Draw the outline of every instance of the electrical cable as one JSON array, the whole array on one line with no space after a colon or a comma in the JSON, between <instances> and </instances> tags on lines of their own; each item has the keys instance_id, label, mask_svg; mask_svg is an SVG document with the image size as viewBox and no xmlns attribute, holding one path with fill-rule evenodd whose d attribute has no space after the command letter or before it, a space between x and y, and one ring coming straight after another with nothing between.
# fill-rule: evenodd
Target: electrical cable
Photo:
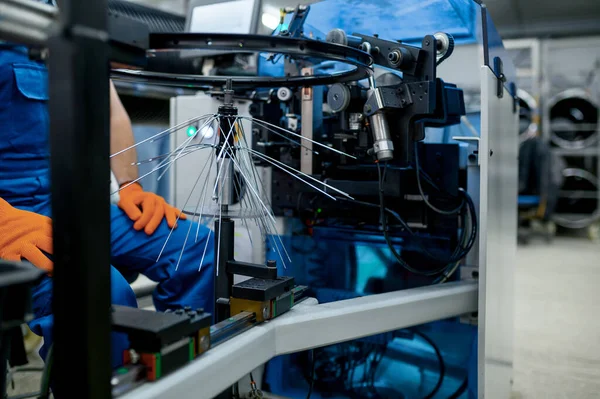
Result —
<instances>
[{"instance_id":1,"label":"electrical cable","mask_svg":"<svg viewBox=\"0 0 600 399\"><path fill-rule=\"evenodd\" d=\"M370 372L370 386L371 390L375 392L377 395L377 391L375 385L375 379L377 370L379 365L383 359L384 356L387 349L387 344L386 344L379 354L377 352L375 355Z\"/></svg>"},{"instance_id":2,"label":"electrical cable","mask_svg":"<svg viewBox=\"0 0 600 399\"><path fill-rule=\"evenodd\" d=\"M448 397L448 399L457 399L467 390L468 384L468 378L465 378L462 383L453 394Z\"/></svg>"},{"instance_id":3,"label":"electrical cable","mask_svg":"<svg viewBox=\"0 0 600 399\"><path fill-rule=\"evenodd\" d=\"M423 254L432 260L436 260L442 263L447 264L452 264L459 261L466 256L473 246L475 242L477 235L477 223L476 212L475 207L471 198L463 189L459 189L460 191L465 197L467 204L467 209L469 210L469 214L471 218L471 233L467 242L466 247L463 247L461 251L454 254L449 258L442 260L438 257L425 248L421 247ZM463 234L466 234L466 225L463 229ZM458 241L461 242L462 238Z\"/></svg>"},{"instance_id":4,"label":"electrical cable","mask_svg":"<svg viewBox=\"0 0 600 399\"><path fill-rule=\"evenodd\" d=\"M314 349L311 349L310 353L311 355L312 360L311 371L311 376L309 386L309 390L307 394L306 399L310 399L311 396L313 391L314 386L315 374L315 366L316 362Z\"/></svg>"},{"instance_id":5,"label":"electrical cable","mask_svg":"<svg viewBox=\"0 0 600 399\"><path fill-rule=\"evenodd\" d=\"M477 232L475 210L472 200L464 190L460 191L465 195L468 208L471 213L472 221L471 234L466 248L462 248L459 241L457 249L453 252L453 256L448 259L441 261L426 249L422 247L423 254L437 261L444 264L444 266L431 270L419 270L412 267L404 260L396 250L391 240L387 226L387 221L384 214L386 208L385 206L384 183L379 162L377 166L379 181L379 194L381 215L381 220L383 235L388 247L399 264L408 271L414 274L426 276L431 276L439 274L447 270L450 266L464 258L473 246ZM463 236L466 232L466 226L463 230Z\"/></svg>"},{"instance_id":6,"label":"electrical cable","mask_svg":"<svg viewBox=\"0 0 600 399\"><path fill-rule=\"evenodd\" d=\"M421 175L420 177L421 172L419 162L418 150L418 146L417 142L414 143L415 163L415 167L417 184L420 194L424 202L429 208L438 213L444 215L454 215L461 211L464 206L465 202L463 200L457 208L450 210L443 210L436 207L429 202L423 190L421 183Z\"/></svg>"},{"instance_id":7,"label":"electrical cable","mask_svg":"<svg viewBox=\"0 0 600 399\"><path fill-rule=\"evenodd\" d=\"M382 208L391 215L401 224L404 229L412 235L415 234L405 221L401 217L398 213L388 208ZM342 197L334 197L338 200L345 201L356 204L376 208L381 209L381 206L373 203L362 201L354 199L350 199Z\"/></svg>"},{"instance_id":8,"label":"electrical cable","mask_svg":"<svg viewBox=\"0 0 600 399\"><path fill-rule=\"evenodd\" d=\"M452 267L447 270L435 281L434 280L434 284L442 284L449 280L454 274L460 265L460 261L457 261ZM466 222L463 228L466 228L467 223ZM463 242L462 241L461 246L465 244L467 244Z\"/></svg>"},{"instance_id":9,"label":"electrical cable","mask_svg":"<svg viewBox=\"0 0 600 399\"><path fill-rule=\"evenodd\" d=\"M430 399L434 397L440 389L444 380L445 376L446 368L444 360L440 350L433 340L423 333L417 330L411 330L414 334L419 336L424 340L431 346L435 353L439 363L439 375L438 380L436 384L430 393L422 399Z\"/></svg>"}]
</instances>

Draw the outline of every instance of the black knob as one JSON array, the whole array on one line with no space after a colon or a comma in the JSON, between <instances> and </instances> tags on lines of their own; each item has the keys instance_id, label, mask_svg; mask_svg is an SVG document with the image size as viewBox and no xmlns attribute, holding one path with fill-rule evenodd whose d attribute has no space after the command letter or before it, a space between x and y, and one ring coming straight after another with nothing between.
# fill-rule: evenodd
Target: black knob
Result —
<instances>
[{"instance_id":1,"label":"black knob","mask_svg":"<svg viewBox=\"0 0 600 399\"><path fill-rule=\"evenodd\" d=\"M183 315L184 314L184 310L182 309L177 309L175 312L175 314L179 315Z\"/></svg>"},{"instance_id":2,"label":"black knob","mask_svg":"<svg viewBox=\"0 0 600 399\"><path fill-rule=\"evenodd\" d=\"M267 267L271 268L275 268L277 267L277 263L276 260L268 260L267 263Z\"/></svg>"},{"instance_id":3,"label":"black knob","mask_svg":"<svg viewBox=\"0 0 600 399\"><path fill-rule=\"evenodd\" d=\"M185 306L184 309L187 313L188 312L192 310L191 306Z\"/></svg>"},{"instance_id":4,"label":"black knob","mask_svg":"<svg viewBox=\"0 0 600 399\"><path fill-rule=\"evenodd\" d=\"M197 308L196 311L199 315L200 314L204 313L204 308Z\"/></svg>"}]
</instances>

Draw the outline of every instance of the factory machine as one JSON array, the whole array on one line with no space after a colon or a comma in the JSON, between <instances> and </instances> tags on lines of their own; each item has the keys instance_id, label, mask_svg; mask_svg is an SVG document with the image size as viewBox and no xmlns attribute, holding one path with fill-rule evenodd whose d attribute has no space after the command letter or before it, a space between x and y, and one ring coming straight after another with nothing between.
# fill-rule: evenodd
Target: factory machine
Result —
<instances>
[{"instance_id":1,"label":"factory machine","mask_svg":"<svg viewBox=\"0 0 600 399\"><path fill-rule=\"evenodd\" d=\"M137 10L133 17L115 9L95 28L106 32L105 59L113 61L112 80L147 87L185 87L198 93L171 98L171 127L155 138L169 140L171 152L158 157L157 170L168 165L171 185L170 202L214 232L215 270L214 314L188 307L165 313L111 306L97 279L108 278L90 267L79 275L87 288L104 300L82 302L88 313L110 307L110 322L83 319L86 329L80 343L108 362L96 347L107 348L103 335L91 332L98 324L129 335L131 347L124 355L125 366L113 372L109 387L91 362L80 377L90 386L89 397L118 397L131 398L168 397L263 397L261 390L288 397L312 397L507 398L510 394L512 369L512 275L516 244L517 137L519 110L513 71L485 6L476 1L441 1L436 10L411 0L404 6L332 0L282 11L278 27L269 35L255 35L260 2L231 2L230 7L251 7L243 12L252 18L245 33L222 33L194 28L207 6L193 1L184 32L171 28L181 22L172 16ZM64 255L79 241L65 241L81 230L61 221L63 207L56 206L56 285L73 278L61 272L72 260ZM63 24L74 29L75 41L68 35L52 42L55 49L96 40L80 28L90 23L80 8L66 0ZM75 134L65 136L83 151L66 166L53 152L54 178L63 184L78 177L62 173L88 161L84 156L108 147L98 136L99 147L83 144ZM68 351L61 331L68 316L57 306L56 373L59 383L67 377L60 354ZM57 12L43 7L27 7L27 1L4 0L0 6L42 16L54 24ZM40 45L46 39L43 32L11 32L10 38ZM77 254L76 259L96 263L105 258L102 245ZM105 74L91 72L70 77L75 88ZM65 128L68 133L82 120L108 114L85 114ZM68 200L69 190L53 192L53 201ZM466 106L464 98L476 98L476 108ZM196 190L198 182L210 182L209 189ZM407 31L418 14L421 26ZM235 67L253 65L253 73ZM97 54L85 51L79 61ZM51 99L59 87L50 85ZM95 11L107 10L104 1ZM151 21L163 21L158 30ZM98 161L94 168L109 167Z\"/></svg>"}]
</instances>

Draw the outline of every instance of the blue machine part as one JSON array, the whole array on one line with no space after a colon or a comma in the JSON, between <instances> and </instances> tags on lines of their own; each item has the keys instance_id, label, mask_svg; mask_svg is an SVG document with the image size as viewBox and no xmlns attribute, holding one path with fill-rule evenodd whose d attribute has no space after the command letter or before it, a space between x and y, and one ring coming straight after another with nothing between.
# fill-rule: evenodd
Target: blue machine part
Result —
<instances>
[{"instance_id":1,"label":"blue machine part","mask_svg":"<svg viewBox=\"0 0 600 399\"><path fill-rule=\"evenodd\" d=\"M342 29L349 33L357 32L368 35L377 34L383 39L390 40L401 40L408 43L413 42L420 43L422 38L426 35L441 31L454 35L456 43L472 43L477 42L477 19L479 15L480 6L474 0L405 0L401 2L390 0L382 0L365 2L360 0L328 0L311 5L311 10L307 19L307 24L318 27L322 31L327 32L336 28Z\"/></svg>"},{"instance_id":2,"label":"blue machine part","mask_svg":"<svg viewBox=\"0 0 600 399\"><path fill-rule=\"evenodd\" d=\"M317 375L320 382L315 385L311 398L322 398L375 397L374 388L380 398L420 398L426 396L436 384L439 376L439 365L435 353L429 344L405 330L368 337L316 350L318 360ZM395 289L403 289L426 284L421 278L394 270L392 257L378 233L352 233L342 229L314 227L311 236L298 234L302 226L299 220L290 220L290 228L281 238L292 259L280 272L295 277L298 284L305 284L311 287L311 293L321 304L370 294L373 288L372 279L380 278ZM434 398L447 398L460 386L468 375L469 388L460 398L476 397L477 356L476 352L477 328L451 319L418 326L417 330L425 334L436 343L442 353L446 370L442 386ZM268 363L265 377L266 391L292 398L305 398L308 387L306 380L310 372L308 352L277 357ZM344 356L372 350L366 361L359 362L350 369L343 370ZM366 391L368 383L361 383L365 370L369 373L370 362L379 361L373 376L371 394ZM268 254L269 259L279 259L279 255L272 249ZM332 377L347 372L345 388L341 378ZM365 392L359 389L361 384L365 386ZM355 393L351 392L350 386L355 386Z\"/></svg>"},{"instance_id":3,"label":"blue machine part","mask_svg":"<svg viewBox=\"0 0 600 399\"><path fill-rule=\"evenodd\" d=\"M306 228L300 220L288 219L288 230L279 232L292 261L281 262L279 253L273 248L267 250L267 259L277 259L281 274L295 277L296 283L310 286L310 295L322 303L337 301L375 293L423 286L432 283L431 278L412 275L397 266L379 231L358 233L354 228L312 226L310 235L306 235ZM415 398L426 397L436 384L439 376L439 364L431 345L405 330L365 338L316 350L318 360L317 383L311 397L345 398L350 397ZM379 33L383 39L402 39L419 45L424 35L442 31L453 34L459 43L476 41L476 20L480 15L480 7L471 0L408 1L402 3L402 9L390 1L380 1L375 4L351 0L329 0L311 6L304 32L316 39L323 39L311 30L311 26L318 26L324 33L334 28L367 34ZM440 321L416 327L436 344L442 353L446 369L442 386L433 399L448 398L463 382L468 374L468 390L460 398L475 398L477 390L477 327L460 323L456 319ZM292 398L306 398L310 372L308 352L277 357L268 363L264 382L266 391ZM460 124L443 129L428 129L427 142L453 142L451 137L474 135ZM284 72L282 56L274 62L259 56L260 75L281 76ZM348 67L340 63L324 62L314 67L317 73ZM364 354L362 363L355 360L349 372L348 362L340 361L350 353ZM369 384L360 382L374 360L379 360ZM321 112L314 112L314 134L318 136L322 129ZM469 145L461 143L461 168L466 168ZM473 126L480 127L479 114L469 114L468 118ZM359 391L360 385L376 387L378 397L374 389ZM410 19L411 24L401 24L402 18ZM398 245L402 245L402 238L393 238ZM315 98L322 99L323 95L315 93ZM423 22L415 28L414 21ZM339 369L341 363L346 364L346 368ZM397 14L388 12L397 8ZM315 103L316 110L323 105ZM344 372L345 379L338 378Z\"/></svg>"}]
</instances>

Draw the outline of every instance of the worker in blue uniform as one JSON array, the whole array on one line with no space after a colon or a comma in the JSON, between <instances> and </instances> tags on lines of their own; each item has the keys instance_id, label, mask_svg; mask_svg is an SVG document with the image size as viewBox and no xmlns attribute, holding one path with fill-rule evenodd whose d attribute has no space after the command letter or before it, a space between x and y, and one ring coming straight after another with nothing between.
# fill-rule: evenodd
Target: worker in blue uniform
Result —
<instances>
[{"instance_id":1,"label":"worker in blue uniform","mask_svg":"<svg viewBox=\"0 0 600 399\"><path fill-rule=\"evenodd\" d=\"M0 258L15 261L26 260L49 273L33 291L33 304L35 319L29 324L33 332L44 337L44 345L40 353L44 358L52 341L53 317L51 311L52 283L52 234L49 163L48 71L43 63L30 60L26 48L0 42ZM213 311L213 245L205 242L209 239L208 228L201 226L198 240L190 239L178 262L190 223L180 211L168 205L162 197L144 190L140 183L129 184L138 178L135 149L111 158L111 168L122 189L118 205L111 205L111 264L111 290L113 303L136 307L136 297L124 276L141 273L158 283L153 296L155 307L159 311L187 306ZM134 145L131 122L111 81L110 88L110 140L111 154ZM121 362L123 350L127 348L126 336L113 333L113 366L117 367ZM173 232L158 261L157 260L173 226ZM199 265L206 246L208 248L201 271ZM77 335L77 326L73 325L73 333Z\"/></svg>"}]
</instances>

